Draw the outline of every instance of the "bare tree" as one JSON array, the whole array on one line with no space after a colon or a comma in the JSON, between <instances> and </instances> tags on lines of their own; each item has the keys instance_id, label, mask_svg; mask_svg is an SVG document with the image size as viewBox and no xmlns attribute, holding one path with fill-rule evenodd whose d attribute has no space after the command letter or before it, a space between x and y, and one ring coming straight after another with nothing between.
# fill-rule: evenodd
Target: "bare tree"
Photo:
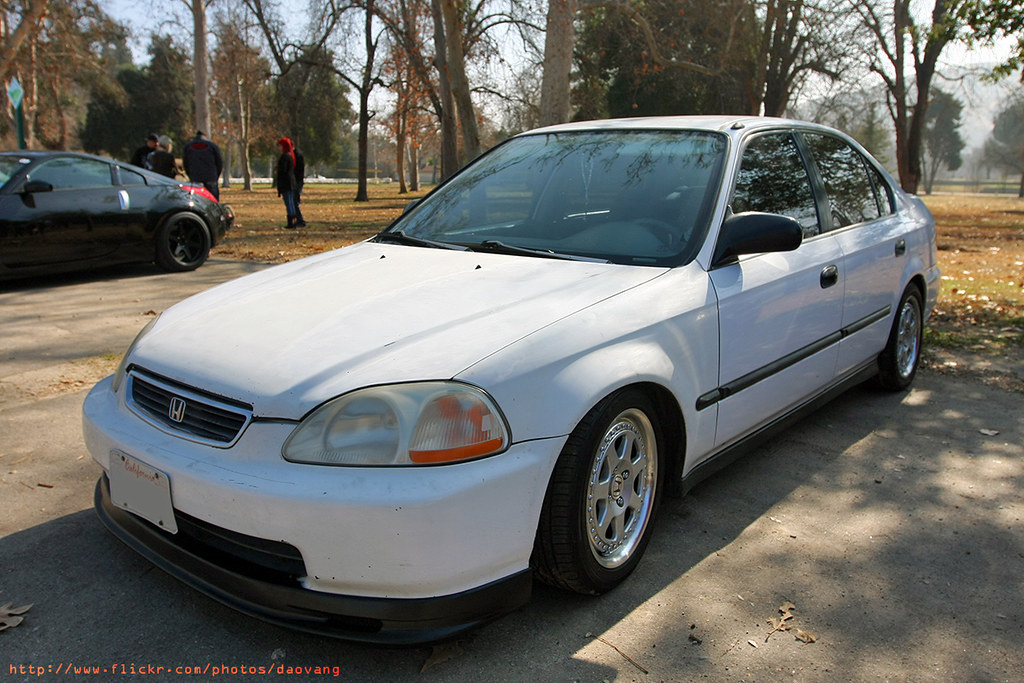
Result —
<instances>
[{"instance_id":1,"label":"bare tree","mask_svg":"<svg viewBox=\"0 0 1024 683\"><path fill-rule=\"evenodd\" d=\"M8 6L5 4L0 15L0 35L7 37L0 49L0 81L6 82L9 78L14 65L14 58L29 33L35 29L46 11L49 0L36 0L26 3L22 10L22 15L13 31L9 30Z\"/></svg>"},{"instance_id":2,"label":"bare tree","mask_svg":"<svg viewBox=\"0 0 1024 683\"><path fill-rule=\"evenodd\" d=\"M236 15L220 16L216 23L215 33L218 46L213 55L213 65L215 101L223 108L222 117L229 122L229 141L235 145L227 145L228 149L237 148L241 157L240 162L245 190L252 190L252 174L249 155L252 138L254 110L262 104L260 97L265 93L270 74L269 63L251 43L242 17Z\"/></svg>"},{"instance_id":3,"label":"bare tree","mask_svg":"<svg viewBox=\"0 0 1024 683\"><path fill-rule=\"evenodd\" d=\"M870 70L881 78L886 85L890 115L894 123L896 139L896 159L900 184L905 191L916 193L922 177L922 142L931 87L939 57L947 45L958 38L962 26L954 16L959 0L935 0L929 17L923 23L914 17L911 0L891 0L891 5L884 5L884 0L849 0L850 6L872 39L867 51Z\"/></svg>"},{"instance_id":4,"label":"bare tree","mask_svg":"<svg viewBox=\"0 0 1024 683\"><path fill-rule=\"evenodd\" d=\"M207 27L206 10L212 4L213 0L182 0L192 16L193 24L193 58L194 96L195 122L196 128L210 134L211 126L209 99L209 62L207 42Z\"/></svg>"}]
</instances>

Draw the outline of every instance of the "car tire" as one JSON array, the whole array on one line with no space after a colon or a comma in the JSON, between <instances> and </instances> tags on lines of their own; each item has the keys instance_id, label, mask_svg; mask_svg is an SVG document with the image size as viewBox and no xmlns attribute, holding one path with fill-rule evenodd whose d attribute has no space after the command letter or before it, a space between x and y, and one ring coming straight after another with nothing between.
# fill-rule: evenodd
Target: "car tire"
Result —
<instances>
[{"instance_id":1,"label":"car tire","mask_svg":"<svg viewBox=\"0 0 1024 683\"><path fill-rule=\"evenodd\" d=\"M186 211L182 211L168 217L157 232L156 243L156 260L159 266L168 272L180 272L194 270L200 266L207 260L211 246L210 233L204 221L196 214Z\"/></svg>"},{"instance_id":2,"label":"car tire","mask_svg":"<svg viewBox=\"0 0 1024 683\"><path fill-rule=\"evenodd\" d=\"M902 391L908 388L915 377L920 361L923 331L923 309L920 290L912 284L906 290L901 298L886 346L878 358L878 384L887 391Z\"/></svg>"},{"instance_id":3,"label":"car tire","mask_svg":"<svg viewBox=\"0 0 1024 683\"><path fill-rule=\"evenodd\" d=\"M543 504L531 563L538 579L555 586L583 594L601 594L615 587L635 569L648 543L661 492L664 467L661 454L664 447L656 410L648 397L637 389L625 389L605 399L590 411L570 435L556 463Z\"/></svg>"}]
</instances>

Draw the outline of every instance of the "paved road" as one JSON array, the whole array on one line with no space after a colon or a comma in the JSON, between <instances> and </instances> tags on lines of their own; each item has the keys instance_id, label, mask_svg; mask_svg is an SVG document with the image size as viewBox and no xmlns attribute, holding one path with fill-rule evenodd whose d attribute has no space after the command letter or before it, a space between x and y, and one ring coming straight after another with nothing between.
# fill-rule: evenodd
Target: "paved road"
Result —
<instances>
[{"instance_id":1,"label":"paved road","mask_svg":"<svg viewBox=\"0 0 1024 683\"><path fill-rule=\"evenodd\" d=\"M599 599L570 596L538 585L532 603L451 646L384 650L286 631L235 613L173 580L128 550L104 530L90 508L98 471L81 442L79 414L88 383L109 370L145 320L183 296L256 268L252 265L215 260L192 275L163 275L144 268L112 270L99 279L63 278L0 286L0 603L33 604L21 626L0 632L0 679L55 680L70 667L98 667L94 680L112 680L114 674L160 672L147 680L254 680L253 668L266 680L582 681L801 680L1019 681L1024 675L1024 449L1024 396L965 379L923 371L911 393L894 396L856 388L680 499L666 502L644 563L624 586ZM791 602L791 630L773 632L769 621ZM797 639L798 629L817 638L812 644Z\"/></svg>"}]
</instances>

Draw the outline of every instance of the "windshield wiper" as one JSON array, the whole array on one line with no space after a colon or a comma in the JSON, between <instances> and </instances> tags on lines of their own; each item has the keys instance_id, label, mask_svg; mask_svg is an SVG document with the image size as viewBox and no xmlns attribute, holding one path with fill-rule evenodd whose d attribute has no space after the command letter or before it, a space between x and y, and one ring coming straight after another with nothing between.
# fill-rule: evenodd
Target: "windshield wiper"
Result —
<instances>
[{"instance_id":1,"label":"windshield wiper","mask_svg":"<svg viewBox=\"0 0 1024 683\"><path fill-rule=\"evenodd\" d=\"M498 240L485 240L477 245L468 246L471 250L512 255L520 255L553 259L607 263L607 260L557 252L549 250L532 248L507 244Z\"/></svg>"},{"instance_id":2,"label":"windshield wiper","mask_svg":"<svg viewBox=\"0 0 1024 683\"><path fill-rule=\"evenodd\" d=\"M374 237L374 241L381 242L386 241L411 246L417 246L433 248L467 251L467 247L460 245L430 240L409 235L401 230L380 233Z\"/></svg>"}]
</instances>

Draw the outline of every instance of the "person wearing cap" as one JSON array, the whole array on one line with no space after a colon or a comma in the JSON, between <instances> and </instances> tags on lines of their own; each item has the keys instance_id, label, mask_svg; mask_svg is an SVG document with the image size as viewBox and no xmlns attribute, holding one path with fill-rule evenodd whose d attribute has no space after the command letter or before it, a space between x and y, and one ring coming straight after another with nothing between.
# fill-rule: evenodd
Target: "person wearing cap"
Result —
<instances>
[{"instance_id":1,"label":"person wearing cap","mask_svg":"<svg viewBox=\"0 0 1024 683\"><path fill-rule=\"evenodd\" d=\"M131 158L129 164L146 169L146 160L149 154L156 149L158 142L158 136L154 133L150 133L146 138L146 144L136 149Z\"/></svg>"},{"instance_id":2,"label":"person wearing cap","mask_svg":"<svg viewBox=\"0 0 1024 683\"><path fill-rule=\"evenodd\" d=\"M219 190L218 183L223 167L223 159L219 147L211 140L206 137L203 131L199 130L194 138L185 145L182 152L182 160L185 171L191 181L201 183L219 202Z\"/></svg>"}]
</instances>

